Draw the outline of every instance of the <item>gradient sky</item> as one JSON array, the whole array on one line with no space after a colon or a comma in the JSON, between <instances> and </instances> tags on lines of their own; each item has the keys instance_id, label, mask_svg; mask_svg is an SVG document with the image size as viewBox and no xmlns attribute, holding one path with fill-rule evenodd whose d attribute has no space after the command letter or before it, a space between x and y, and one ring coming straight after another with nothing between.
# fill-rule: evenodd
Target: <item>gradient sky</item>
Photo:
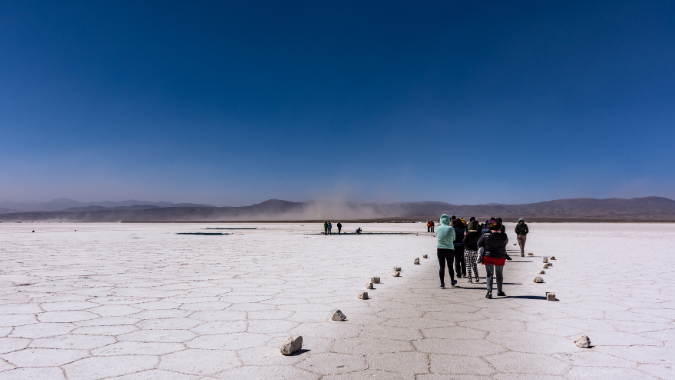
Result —
<instances>
[{"instance_id":1,"label":"gradient sky","mask_svg":"<svg viewBox=\"0 0 675 380\"><path fill-rule=\"evenodd\" d=\"M37 2L0 0L0 199L41 201L63 197L84 201L139 199L152 201L201 202L217 205L245 205L273 198L301 200L328 198L387 202L436 200L458 204L523 203L570 197L631 197L653 195L675 198L675 1L545 1L437 1L306 1L158 2L128 1Z\"/></svg>"}]
</instances>

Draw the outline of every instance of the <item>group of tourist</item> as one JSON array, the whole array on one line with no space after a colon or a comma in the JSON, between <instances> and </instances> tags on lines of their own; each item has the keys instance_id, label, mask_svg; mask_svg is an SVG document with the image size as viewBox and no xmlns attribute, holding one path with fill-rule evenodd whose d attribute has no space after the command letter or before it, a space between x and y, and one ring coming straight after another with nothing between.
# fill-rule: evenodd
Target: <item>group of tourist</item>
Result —
<instances>
[{"instance_id":1,"label":"group of tourist","mask_svg":"<svg viewBox=\"0 0 675 380\"><path fill-rule=\"evenodd\" d=\"M468 283L479 283L477 264L485 264L486 272L487 298L492 298L493 278L496 277L498 296L506 296L502 289L503 279L503 268L506 261L511 259L506 250L508 239L501 218L491 218L481 225L473 216L467 224L463 219L443 214L440 219L440 225L436 228L437 244L437 255L439 262L439 275L441 283L440 287L445 289L445 268L447 263L452 288L456 285L455 274L457 278L468 277ZM523 257L526 237L529 230L522 217L518 223L515 231L518 236L518 241Z\"/></svg>"},{"instance_id":2,"label":"group of tourist","mask_svg":"<svg viewBox=\"0 0 675 380\"><path fill-rule=\"evenodd\" d=\"M324 234L327 235L332 235L332 223L329 221L325 221L324 224L324 230L325 230ZM342 224L338 221L336 225L338 229L338 234L341 234Z\"/></svg>"}]
</instances>

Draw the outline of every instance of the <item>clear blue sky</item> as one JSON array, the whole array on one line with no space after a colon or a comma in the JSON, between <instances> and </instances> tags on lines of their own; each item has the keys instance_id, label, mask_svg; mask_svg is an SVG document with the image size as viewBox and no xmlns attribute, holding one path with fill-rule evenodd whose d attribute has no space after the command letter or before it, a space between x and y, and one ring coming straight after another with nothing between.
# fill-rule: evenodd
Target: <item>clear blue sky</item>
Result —
<instances>
[{"instance_id":1,"label":"clear blue sky","mask_svg":"<svg viewBox=\"0 0 675 380\"><path fill-rule=\"evenodd\" d=\"M521 203L572 197L675 196L675 1L479 1L339 1L239 1L189 2L99 1L39 2L0 0L0 199L41 200L63 197L84 201L137 199L236 205L255 203L270 198L297 200L332 198L373 201L436 200L464 204L496 202Z\"/></svg>"}]
</instances>

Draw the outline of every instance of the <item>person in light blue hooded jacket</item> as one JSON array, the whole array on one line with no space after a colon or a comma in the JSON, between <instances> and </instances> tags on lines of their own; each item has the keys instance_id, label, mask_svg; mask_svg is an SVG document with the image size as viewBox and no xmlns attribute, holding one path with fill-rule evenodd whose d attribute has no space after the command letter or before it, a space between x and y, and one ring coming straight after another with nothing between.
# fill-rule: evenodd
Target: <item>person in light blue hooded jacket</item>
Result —
<instances>
[{"instance_id":1,"label":"person in light blue hooded jacket","mask_svg":"<svg viewBox=\"0 0 675 380\"><path fill-rule=\"evenodd\" d=\"M437 255L439 263L439 275L441 284L440 287L445 289L445 283L444 279L446 262L447 264L448 270L451 280L451 286L454 287L457 281L454 278L453 265L455 257L454 245L455 235L455 229L449 225L450 221L450 217L444 213L440 219L440 225L436 228L437 244Z\"/></svg>"}]
</instances>

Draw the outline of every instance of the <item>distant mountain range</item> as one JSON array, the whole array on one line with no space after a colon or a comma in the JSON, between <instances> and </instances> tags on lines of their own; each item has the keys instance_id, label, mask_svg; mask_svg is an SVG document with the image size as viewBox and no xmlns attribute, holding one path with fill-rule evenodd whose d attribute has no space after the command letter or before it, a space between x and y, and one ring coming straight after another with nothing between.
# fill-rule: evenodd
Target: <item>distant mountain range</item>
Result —
<instances>
[{"instance_id":1,"label":"distant mountain range","mask_svg":"<svg viewBox=\"0 0 675 380\"><path fill-rule=\"evenodd\" d=\"M0 213L38 211L42 212L49 211L91 211L109 209L122 209L130 207L134 209L140 209L144 206L149 206L146 208L161 207L215 207L210 205L186 203L154 202L131 200L116 202L112 201L90 202L81 202L70 199L62 198L46 202L22 202L0 201Z\"/></svg>"},{"instance_id":2,"label":"distant mountain range","mask_svg":"<svg viewBox=\"0 0 675 380\"><path fill-rule=\"evenodd\" d=\"M437 220L442 213L451 214L467 218L475 216L482 220L492 216L514 221L521 217L531 221L675 221L675 201L667 198L657 197L623 199L617 198L604 199L579 198L515 205L496 204L476 205L454 205L442 202L404 202L384 204L378 203L334 202L294 202L272 199L255 205L238 207L218 207L196 204L175 204L167 202L142 202L136 201L114 202L94 202L87 204L69 200L56 200L40 206L44 208L68 205L56 211L10 212L0 214L0 221L124 222L227 221L317 221L326 220L357 221L404 221Z\"/></svg>"}]
</instances>

